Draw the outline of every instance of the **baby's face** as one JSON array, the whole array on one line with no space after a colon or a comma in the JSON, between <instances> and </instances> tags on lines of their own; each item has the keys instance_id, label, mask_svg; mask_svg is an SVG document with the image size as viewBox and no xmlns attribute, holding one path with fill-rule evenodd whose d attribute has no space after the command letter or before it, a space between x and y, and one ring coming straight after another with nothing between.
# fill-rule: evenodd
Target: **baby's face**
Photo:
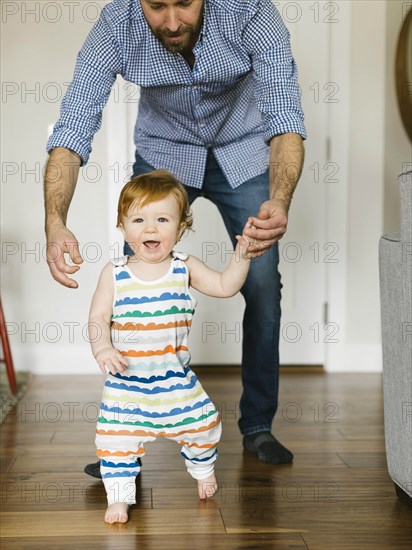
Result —
<instances>
[{"instance_id":1,"label":"baby's face","mask_svg":"<svg viewBox=\"0 0 412 550\"><path fill-rule=\"evenodd\" d=\"M137 205L132 206L120 227L125 239L134 251L138 259L151 263L158 263L169 257L174 246L180 237L179 209L175 198L171 196L159 201L150 203L142 208Z\"/></svg>"}]
</instances>

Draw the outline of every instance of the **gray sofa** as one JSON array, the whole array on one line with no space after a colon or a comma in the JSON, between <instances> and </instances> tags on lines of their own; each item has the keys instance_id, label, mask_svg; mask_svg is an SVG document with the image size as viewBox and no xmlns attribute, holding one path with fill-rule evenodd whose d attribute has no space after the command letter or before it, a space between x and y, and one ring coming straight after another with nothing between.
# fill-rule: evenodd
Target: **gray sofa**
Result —
<instances>
[{"instance_id":1,"label":"gray sofa","mask_svg":"<svg viewBox=\"0 0 412 550\"><path fill-rule=\"evenodd\" d=\"M401 208L401 224L400 233L383 235L379 243L379 259L382 335L385 436L388 470L394 482L397 495L401 501L412 507L412 170L399 176Z\"/></svg>"}]
</instances>

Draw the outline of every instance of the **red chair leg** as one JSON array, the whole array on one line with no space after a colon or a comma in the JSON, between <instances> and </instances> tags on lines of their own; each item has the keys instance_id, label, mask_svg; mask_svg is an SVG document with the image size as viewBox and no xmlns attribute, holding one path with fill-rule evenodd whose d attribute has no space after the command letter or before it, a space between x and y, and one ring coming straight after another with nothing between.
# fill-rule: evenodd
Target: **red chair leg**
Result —
<instances>
[{"instance_id":1,"label":"red chair leg","mask_svg":"<svg viewBox=\"0 0 412 550\"><path fill-rule=\"evenodd\" d=\"M2 306L0 300L0 334L3 350L4 358L0 360L6 364L6 368L9 384L12 394L16 395L17 391L17 386L14 369L9 342Z\"/></svg>"}]
</instances>

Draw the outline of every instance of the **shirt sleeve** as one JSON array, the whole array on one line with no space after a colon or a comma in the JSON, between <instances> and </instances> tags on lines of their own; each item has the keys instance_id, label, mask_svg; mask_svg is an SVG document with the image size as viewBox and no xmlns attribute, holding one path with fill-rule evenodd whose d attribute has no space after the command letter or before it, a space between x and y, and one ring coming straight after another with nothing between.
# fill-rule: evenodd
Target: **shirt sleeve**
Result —
<instances>
[{"instance_id":1,"label":"shirt sleeve","mask_svg":"<svg viewBox=\"0 0 412 550\"><path fill-rule=\"evenodd\" d=\"M265 138L268 143L273 136L289 132L300 134L306 140L306 130L304 124L304 115L302 111L298 81L297 67L291 51L290 42L290 36L277 9L270 0L258 0L256 13L250 20L244 29L243 40L251 58L252 62L255 92L258 108L263 114L265 126Z\"/></svg>"},{"instance_id":2,"label":"shirt sleeve","mask_svg":"<svg viewBox=\"0 0 412 550\"><path fill-rule=\"evenodd\" d=\"M66 147L76 152L81 158L82 165L86 164L92 149L91 145L95 133L99 130L102 120L102 111L108 100L112 86L117 76L121 71L121 60L120 49L115 39L112 27L105 16L105 9L103 9L99 19L91 31L78 55L73 79L62 101L60 115L46 146L48 152L57 147Z\"/></svg>"}]
</instances>

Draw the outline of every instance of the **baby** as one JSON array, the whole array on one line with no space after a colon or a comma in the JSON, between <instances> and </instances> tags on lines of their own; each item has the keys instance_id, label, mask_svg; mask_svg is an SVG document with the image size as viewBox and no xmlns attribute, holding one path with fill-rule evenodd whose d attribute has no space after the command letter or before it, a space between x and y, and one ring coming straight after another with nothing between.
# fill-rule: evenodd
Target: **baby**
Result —
<instances>
[{"instance_id":1,"label":"baby","mask_svg":"<svg viewBox=\"0 0 412 550\"><path fill-rule=\"evenodd\" d=\"M97 426L96 442L97 454L101 460L101 472L109 504L104 518L107 523L128 522L128 506L135 503L135 477L140 474L141 459L145 453L144 444L162 437L178 442L189 474L197 480L199 498L212 497L217 488L214 466L221 433L221 424L218 412L189 366L188 336L196 303L190 291L191 287L209 296L230 297L238 292L246 280L250 262L247 238L237 235L238 243L228 266L222 273L212 270L196 257L173 250L183 233L193 225L186 189L166 170L157 170L132 179L123 189L119 198L117 224L134 254L114 261L104 267L92 300L89 319L89 333L94 357L103 373L107 373Z\"/></svg>"}]
</instances>

